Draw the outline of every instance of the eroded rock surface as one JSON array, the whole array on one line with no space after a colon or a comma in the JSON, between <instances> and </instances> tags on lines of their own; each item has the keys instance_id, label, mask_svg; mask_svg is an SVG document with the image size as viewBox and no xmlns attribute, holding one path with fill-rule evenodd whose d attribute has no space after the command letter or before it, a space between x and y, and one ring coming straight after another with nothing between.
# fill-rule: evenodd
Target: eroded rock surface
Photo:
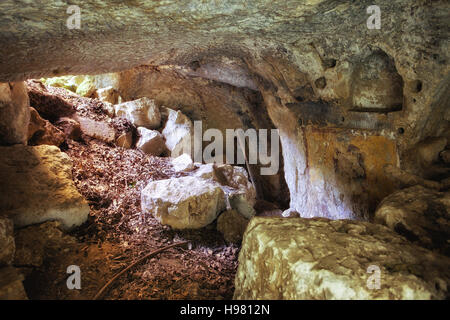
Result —
<instances>
[{"instance_id":1,"label":"eroded rock surface","mask_svg":"<svg viewBox=\"0 0 450 320\"><path fill-rule=\"evenodd\" d=\"M165 145L163 136L158 131L154 130L150 130L140 126L137 130L139 135L139 138L136 144L136 147L144 152L144 153L156 156L160 155L167 150Z\"/></svg>"},{"instance_id":2,"label":"eroded rock surface","mask_svg":"<svg viewBox=\"0 0 450 320\"><path fill-rule=\"evenodd\" d=\"M183 154L171 160L171 163L174 168L175 172L187 172L193 170L195 167L193 162L190 156L186 154Z\"/></svg>"},{"instance_id":3,"label":"eroded rock surface","mask_svg":"<svg viewBox=\"0 0 450 320\"><path fill-rule=\"evenodd\" d=\"M450 283L450 258L411 244L399 235L382 225L346 220L339 220L294 218L290 219L254 217L250 222L244 235L243 243L239 258L239 266L235 281L235 299L444 299L448 298L448 287ZM371 265L380 270L380 287L376 289L376 282L372 282L373 271L367 272Z\"/></svg>"},{"instance_id":4,"label":"eroded rock surface","mask_svg":"<svg viewBox=\"0 0 450 320\"><path fill-rule=\"evenodd\" d=\"M109 123L102 121L98 121L85 117L78 116L74 118L79 122L81 131L84 134L105 142L109 143L113 143L115 141L115 137L116 133L113 127Z\"/></svg>"},{"instance_id":5,"label":"eroded rock surface","mask_svg":"<svg viewBox=\"0 0 450 320\"><path fill-rule=\"evenodd\" d=\"M22 144L26 144L28 137L28 124L30 120L29 100L26 86L24 82L17 82L11 83L0 83L0 145Z\"/></svg>"},{"instance_id":6,"label":"eroded rock surface","mask_svg":"<svg viewBox=\"0 0 450 320\"><path fill-rule=\"evenodd\" d=\"M246 170L242 167L226 164L216 166L215 175L216 179L223 185L224 190L228 197L231 207L248 219L255 215L255 211L253 207L256 201L256 191L249 179Z\"/></svg>"},{"instance_id":7,"label":"eroded rock surface","mask_svg":"<svg viewBox=\"0 0 450 320\"><path fill-rule=\"evenodd\" d=\"M253 207L256 202L256 192L251 182L249 181L247 172L243 167L228 165L230 164L214 164L210 163L208 164L202 165L196 170L192 172L193 176L201 178L207 181L213 181L219 184L225 193L229 205L243 216L248 219L255 215L255 211Z\"/></svg>"},{"instance_id":8,"label":"eroded rock surface","mask_svg":"<svg viewBox=\"0 0 450 320\"><path fill-rule=\"evenodd\" d=\"M73 244L76 240L70 236L64 234L61 230L61 223L57 221L50 221L38 225L34 225L19 229L15 232L16 246L16 250L14 258L14 265L22 267L40 267L48 256L59 250L63 250L69 244Z\"/></svg>"},{"instance_id":9,"label":"eroded rock surface","mask_svg":"<svg viewBox=\"0 0 450 320\"><path fill-rule=\"evenodd\" d=\"M144 214L151 214L163 224L166 224L176 229L191 229L204 227L214 221L218 215L225 207L224 193L218 184L210 182L194 177L182 177L150 182L142 192L141 197L141 206Z\"/></svg>"},{"instance_id":10,"label":"eroded rock surface","mask_svg":"<svg viewBox=\"0 0 450 320\"><path fill-rule=\"evenodd\" d=\"M167 108L168 119L162 132L163 137L164 135L166 146L170 152L170 156L176 158L184 153L192 155L193 142L191 138L193 134L193 125L190 119L185 115L182 112L170 109Z\"/></svg>"},{"instance_id":11,"label":"eroded rock surface","mask_svg":"<svg viewBox=\"0 0 450 320\"><path fill-rule=\"evenodd\" d=\"M145 97L140 99L119 104L115 106L115 115L119 117L123 117L129 120L133 124L137 127L144 127L148 129L156 129L160 127L161 121L161 115L159 109L155 104L154 100Z\"/></svg>"},{"instance_id":12,"label":"eroded rock surface","mask_svg":"<svg viewBox=\"0 0 450 320\"><path fill-rule=\"evenodd\" d=\"M117 146L127 149L129 149L132 147L133 143L133 133L130 131L123 133L117 137L116 142L115 142Z\"/></svg>"},{"instance_id":13,"label":"eroded rock surface","mask_svg":"<svg viewBox=\"0 0 450 320\"><path fill-rule=\"evenodd\" d=\"M22 281L24 280L24 276L19 273L15 268L11 267L0 268L0 300L27 300L28 298L24 289Z\"/></svg>"},{"instance_id":14,"label":"eroded rock surface","mask_svg":"<svg viewBox=\"0 0 450 320\"><path fill-rule=\"evenodd\" d=\"M107 102L112 104L116 104L118 103L119 95L117 91L111 86L109 86L105 88L101 88L96 91L96 95L99 100L103 102Z\"/></svg>"},{"instance_id":15,"label":"eroded rock surface","mask_svg":"<svg viewBox=\"0 0 450 320\"><path fill-rule=\"evenodd\" d=\"M72 164L69 157L54 146L43 145L34 147L17 145L10 147L0 147L0 180L4 183L0 184L0 210L12 219L16 227L25 226L51 220L61 221L63 227L67 229L80 225L87 219L89 212L89 207L87 203L77 190L72 179Z\"/></svg>"},{"instance_id":16,"label":"eroded rock surface","mask_svg":"<svg viewBox=\"0 0 450 320\"><path fill-rule=\"evenodd\" d=\"M9 219L0 215L0 249L1 247L0 254L0 266L2 266L11 264L13 259L15 250L14 229L13 222Z\"/></svg>"},{"instance_id":17,"label":"eroded rock surface","mask_svg":"<svg viewBox=\"0 0 450 320\"><path fill-rule=\"evenodd\" d=\"M242 241L242 237L249 222L249 220L235 210L227 210L221 214L217 220L217 230L223 234L225 240L229 242L238 243Z\"/></svg>"},{"instance_id":18,"label":"eroded rock surface","mask_svg":"<svg viewBox=\"0 0 450 320\"><path fill-rule=\"evenodd\" d=\"M33 108L30 108L30 121L28 129L28 141L30 145L40 145L44 144L49 145L53 145L58 147L65 141L65 136L63 132L54 126L48 121L41 118L37 111Z\"/></svg>"},{"instance_id":19,"label":"eroded rock surface","mask_svg":"<svg viewBox=\"0 0 450 320\"><path fill-rule=\"evenodd\" d=\"M375 213L375 222L383 224L413 242L421 246L436 250L450 257L450 192L439 192L435 190L430 190L418 185L413 187L401 190L394 193L383 199Z\"/></svg>"},{"instance_id":20,"label":"eroded rock surface","mask_svg":"<svg viewBox=\"0 0 450 320\"><path fill-rule=\"evenodd\" d=\"M69 139L76 140L80 139L82 133L80 123L77 121L71 118L67 117L61 117L56 123L57 126L62 129L66 138Z\"/></svg>"}]
</instances>

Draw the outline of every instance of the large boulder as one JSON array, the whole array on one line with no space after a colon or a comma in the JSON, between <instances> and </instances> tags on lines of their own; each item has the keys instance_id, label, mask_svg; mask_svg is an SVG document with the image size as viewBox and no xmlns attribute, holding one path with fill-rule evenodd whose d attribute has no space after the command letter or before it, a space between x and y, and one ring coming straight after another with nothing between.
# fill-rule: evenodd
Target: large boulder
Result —
<instances>
[{"instance_id":1,"label":"large boulder","mask_svg":"<svg viewBox=\"0 0 450 320\"><path fill-rule=\"evenodd\" d=\"M323 218L294 218L290 219L254 217L247 227L239 257L239 265L235 280L235 299L407 299L448 299L448 287L450 283L450 258L430 251L412 244L385 226L366 222L346 220L331 220Z\"/></svg>"},{"instance_id":2,"label":"large boulder","mask_svg":"<svg viewBox=\"0 0 450 320\"><path fill-rule=\"evenodd\" d=\"M13 222L9 219L0 215L0 266L7 265L11 264L13 260L15 251L15 246L14 233Z\"/></svg>"},{"instance_id":3,"label":"large boulder","mask_svg":"<svg viewBox=\"0 0 450 320\"><path fill-rule=\"evenodd\" d=\"M137 130L139 135L139 138L136 144L136 147L144 152L144 153L156 156L160 155L166 151L166 147L165 145L163 136L158 131L154 130L150 130L140 126Z\"/></svg>"},{"instance_id":4,"label":"large boulder","mask_svg":"<svg viewBox=\"0 0 450 320\"><path fill-rule=\"evenodd\" d=\"M144 97L137 100L127 102L115 105L115 115L118 117L122 117L128 119L131 123L137 127L144 127L148 129L158 129L161 124L161 115L158 107L153 100L146 97Z\"/></svg>"},{"instance_id":5,"label":"large boulder","mask_svg":"<svg viewBox=\"0 0 450 320\"><path fill-rule=\"evenodd\" d=\"M385 225L396 232L419 245L431 249L435 249L450 257L450 192L440 192L418 185L406 189L400 190L383 199L379 205L375 213L374 221Z\"/></svg>"},{"instance_id":6,"label":"large boulder","mask_svg":"<svg viewBox=\"0 0 450 320\"><path fill-rule=\"evenodd\" d=\"M16 145L9 147L0 147L0 211L12 219L17 228L50 220L59 220L64 228L68 229L80 225L88 219L89 207L87 203L77 190L72 179L72 163L68 155L62 152L55 146L42 145L36 147Z\"/></svg>"},{"instance_id":7,"label":"large boulder","mask_svg":"<svg viewBox=\"0 0 450 320\"><path fill-rule=\"evenodd\" d=\"M186 177L174 178L150 182L142 192L141 197L141 203L143 214L150 213L159 221L163 224L168 225L176 229L192 229L204 227L214 221L220 212L225 209L224 193L218 184L193 177L188 176Z\"/></svg>"},{"instance_id":8,"label":"large boulder","mask_svg":"<svg viewBox=\"0 0 450 320\"><path fill-rule=\"evenodd\" d=\"M28 125L30 118L29 104L30 105L26 86L24 82L11 82L9 83L0 83L0 145L26 144L28 136Z\"/></svg>"},{"instance_id":9,"label":"large boulder","mask_svg":"<svg viewBox=\"0 0 450 320\"><path fill-rule=\"evenodd\" d=\"M176 158L184 153L192 155L193 146L193 142L191 143L192 138L193 134L193 125L190 119L185 115L182 112L166 108L167 115L168 115L166 124L162 132L165 139L167 148L170 152L170 156Z\"/></svg>"}]
</instances>

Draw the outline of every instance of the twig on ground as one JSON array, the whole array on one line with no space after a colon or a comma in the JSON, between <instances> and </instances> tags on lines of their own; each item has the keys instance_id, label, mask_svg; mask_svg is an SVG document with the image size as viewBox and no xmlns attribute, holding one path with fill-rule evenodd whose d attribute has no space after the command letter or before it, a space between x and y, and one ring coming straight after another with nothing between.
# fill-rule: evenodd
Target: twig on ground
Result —
<instances>
[{"instance_id":1,"label":"twig on ground","mask_svg":"<svg viewBox=\"0 0 450 320\"><path fill-rule=\"evenodd\" d=\"M158 254L170 248L171 248L185 244L189 243L189 241L182 241L184 242L180 242L169 245L151 252L140 258L118 273L102 287L94 297L93 300L97 300L113 282L123 274L130 269L148 258Z\"/></svg>"}]
</instances>

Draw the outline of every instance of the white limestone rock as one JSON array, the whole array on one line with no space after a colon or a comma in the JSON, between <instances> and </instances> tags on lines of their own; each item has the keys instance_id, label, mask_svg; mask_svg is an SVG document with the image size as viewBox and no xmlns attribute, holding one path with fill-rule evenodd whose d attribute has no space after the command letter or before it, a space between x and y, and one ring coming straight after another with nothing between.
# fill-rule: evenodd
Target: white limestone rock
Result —
<instances>
[{"instance_id":1,"label":"white limestone rock","mask_svg":"<svg viewBox=\"0 0 450 320\"><path fill-rule=\"evenodd\" d=\"M144 214L150 213L159 221L163 224L168 225L175 229L192 229L201 228L209 224L215 220L220 212L224 210L224 193L220 186L215 183L206 181L195 177L185 176L187 177L174 178L150 182L141 193L141 207Z\"/></svg>"},{"instance_id":2,"label":"white limestone rock","mask_svg":"<svg viewBox=\"0 0 450 320\"><path fill-rule=\"evenodd\" d=\"M17 145L9 147L0 147L0 211L13 220L16 227L21 227L46 221L53 220L61 221L63 228L68 229L78 226L87 220L89 212L89 206L76 188L72 178L72 163L68 155L62 152L56 146L43 145L34 147Z\"/></svg>"},{"instance_id":3,"label":"white limestone rock","mask_svg":"<svg viewBox=\"0 0 450 320\"><path fill-rule=\"evenodd\" d=\"M122 103L115 105L115 115L118 117L122 117L128 119L131 123L137 127L144 127L148 129L158 129L161 124L161 116L160 111L153 100L145 97L139 99Z\"/></svg>"},{"instance_id":4,"label":"white limestone rock","mask_svg":"<svg viewBox=\"0 0 450 320\"><path fill-rule=\"evenodd\" d=\"M163 136L159 132L155 130L150 130L143 127L139 127L138 129L139 138L136 144L136 147L144 152L144 153L152 155L157 156L161 155L166 149Z\"/></svg>"},{"instance_id":5,"label":"white limestone rock","mask_svg":"<svg viewBox=\"0 0 450 320\"><path fill-rule=\"evenodd\" d=\"M98 89L96 92L96 95L99 100L103 102L107 102L111 104L115 104L119 102L118 101L119 94L112 86L108 86L108 87Z\"/></svg>"},{"instance_id":6,"label":"white limestone rock","mask_svg":"<svg viewBox=\"0 0 450 320\"><path fill-rule=\"evenodd\" d=\"M193 176L218 183L224 191L232 209L234 209L247 219L249 219L256 214L256 212L253 207L256 202L256 192L252 184L249 180L246 170L242 167L229 165L230 164L213 164L211 163L202 165L192 173Z\"/></svg>"},{"instance_id":7,"label":"white limestone rock","mask_svg":"<svg viewBox=\"0 0 450 320\"><path fill-rule=\"evenodd\" d=\"M176 173L177 172L183 172L192 171L195 167L193 162L190 156L184 153L183 154L171 160L171 163Z\"/></svg>"},{"instance_id":8,"label":"white limestone rock","mask_svg":"<svg viewBox=\"0 0 450 320\"><path fill-rule=\"evenodd\" d=\"M165 139L167 148L170 152L170 156L175 158L179 156L184 153L192 155L193 143L191 143L193 132L193 125L190 119L185 115L179 111L171 110L173 109L165 108L168 114L168 118L162 133Z\"/></svg>"}]
</instances>

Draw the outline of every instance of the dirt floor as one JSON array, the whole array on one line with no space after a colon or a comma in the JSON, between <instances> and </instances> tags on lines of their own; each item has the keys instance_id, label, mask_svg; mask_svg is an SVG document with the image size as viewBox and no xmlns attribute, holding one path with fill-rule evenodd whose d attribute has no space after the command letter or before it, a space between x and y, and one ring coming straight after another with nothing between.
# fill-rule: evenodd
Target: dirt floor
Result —
<instances>
[{"instance_id":1,"label":"dirt floor","mask_svg":"<svg viewBox=\"0 0 450 320\"><path fill-rule=\"evenodd\" d=\"M106 290L100 299L231 299L234 291L234 278L237 266L238 246L226 243L214 224L199 230L177 231L162 225L150 215L144 215L140 208L140 193L149 181L164 179L176 176L167 158L149 156L136 149L123 149L82 135L81 141L67 140L61 148L73 159L73 177L78 190L89 202L91 210L89 219L85 224L70 233L71 239L48 251L42 266L29 270L24 284L30 299L92 299L104 284L116 274L147 253L170 244L188 240L190 244L167 250L137 265L120 277ZM99 120L104 118L102 103L97 100L77 97L63 89L46 87L36 82L29 82L31 104L46 103L64 108L71 107L80 115ZM66 270L69 265L78 265L81 270L81 290L68 290L66 284L67 275Z\"/></svg>"}]
</instances>

